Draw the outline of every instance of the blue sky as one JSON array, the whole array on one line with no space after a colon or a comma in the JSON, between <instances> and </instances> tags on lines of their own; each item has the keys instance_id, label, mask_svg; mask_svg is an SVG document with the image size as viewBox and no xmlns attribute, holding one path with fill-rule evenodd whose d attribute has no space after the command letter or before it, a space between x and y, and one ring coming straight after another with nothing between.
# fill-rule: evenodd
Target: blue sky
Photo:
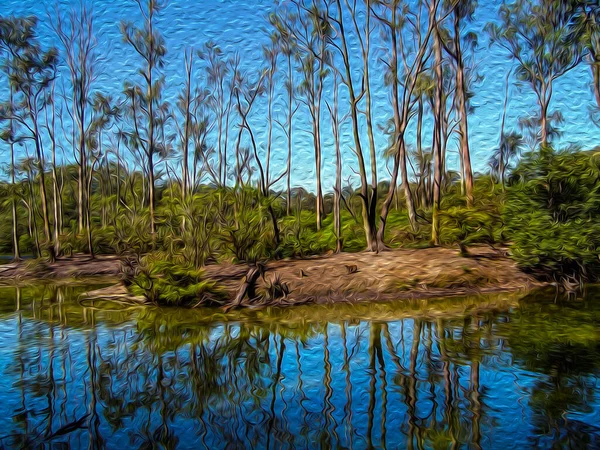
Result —
<instances>
[{"instance_id":1,"label":"blue sky","mask_svg":"<svg viewBox=\"0 0 600 450\"><path fill-rule=\"evenodd\" d=\"M196 1L170 0L158 20L157 28L163 33L168 47L167 64L164 72L167 79L166 97L173 102L182 84L184 49L190 47L200 48L205 41L212 40L217 41L226 53L238 51L241 55L243 67L250 70L258 69L263 63L261 46L269 40L264 31L268 26L265 16L277 7L277 0L202 0ZM479 36L479 47L476 53L477 68L482 80L476 85L472 105L476 108L470 118L470 137L474 169L485 172L490 154L497 145L504 94L504 79L512 64L502 49L495 47L489 48L483 28L487 22L495 20L500 1L481 1L472 28ZM97 19L97 30L100 42L99 49L105 60L101 65L103 73L95 87L118 96L125 79L134 77L140 63L122 41L118 25L123 18L137 23L141 18L134 0L94 0L93 6ZM556 143L560 146L574 144L584 147L597 145L597 129L589 118L589 108L593 101L589 85L591 77L588 66L582 64L557 83L552 107L563 112L565 123L561 128L565 135ZM292 183L314 191L314 155L311 136L307 132L309 128L308 113L305 108L301 108L295 133ZM535 99L527 88L518 88L511 84L507 128L517 128L518 118L535 112ZM372 87L374 91L374 118L376 125L384 125L391 115L388 89L382 83L383 70L374 69ZM0 15L36 14L45 22L46 10L52 3L36 0L5 0L0 6ZM330 192L335 172L333 141L329 120L324 116L322 126L324 135L323 176L324 189ZM343 129L344 179L350 177L356 186L357 177L352 168L355 164L349 122ZM276 129L273 159L274 174L284 167L287 146L283 133ZM379 158L378 165L380 178L389 178L383 158L387 137L378 130L376 139ZM263 102L250 120L257 128L260 143L264 144L266 133ZM448 167L457 167L456 141L452 139L449 145ZM43 25L41 34L47 44L52 42L52 32ZM375 33L373 40L374 51L384 44ZM61 7L66 10L80 3L61 1ZM426 125L425 145L429 139L429 129ZM197 71L196 75L201 83L203 74ZM6 161L6 151L0 159Z\"/></svg>"}]
</instances>

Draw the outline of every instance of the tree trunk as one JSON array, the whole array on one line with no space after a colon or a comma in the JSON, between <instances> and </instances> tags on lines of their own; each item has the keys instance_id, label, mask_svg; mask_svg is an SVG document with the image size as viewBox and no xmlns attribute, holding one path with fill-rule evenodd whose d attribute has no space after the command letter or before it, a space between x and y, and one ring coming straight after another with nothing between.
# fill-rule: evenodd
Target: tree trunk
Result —
<instances>
[{"instance_id":1,"label":"tree trunk","mask_svg":"<svg viewBox=\"0 0 600 450\"><path fill-rule=\"evenodd\" d=\"M13 256L13 261L19 261L21 258L19 242L17 207L14 190L15 186L15 168L14 135L14 119L9 119L10 135L10 168L11 186L13 190L11 197L12 223ZM10 96L9 100L12 110L13 104L13 88L11 84L9 95Z\"/></svg>"},{"instance_id":2,"label":"tree trunk","mask_svg":"<svg viewBox=\"0 0 600 450\"><path fill-rule=\"evenodd\" d=\"M462 166L465 184L467 203L468 208L473 204L473 177L470 154L469 141L468 124L467 95L463 56L461 48L460 27L460 21L458 12L454 11L454 25L456 61L456 94L458 102L458 110L460 118L459 127L459 134L461 153Z\"/></svg>"},{"instance_id":3,"label":"tree trunk","mask_svg":"<svg viewBox=\"0 0 600 450\"><path fill-rule=\"evenodd\" d=\"M598 108L600 108L600 61L597 61L595 56L590 55L590 62L593 79L593 87L595 99L597 104Z\"/></svg>"},{"instance_id":4,"label":"tree trunk","mask_svg":"<svg viewBox=\"0 0 600 450\"><path fill-rule=\"evenodd\" d=\"M441 190L443 163L442 146L442 128L443 114L442 103L444 98L443 89L442 46L440 32L437 24L434 33L434 54L435 60L434 77L435 81L434 110L433 146L434 160L433 206L432 217L432 241L433 245L440 245L439 214L441 199Z\"/></svg>"},{"instance_id":5,"label":"tree trunk","mask_svg":"<svg viewBox=\"0 0 600 450\"><path fill-rule=\"evenodd\" d=\"M50 228L49 212L46 188L45 177L44 156L42 150L39 133L37 118L33 113L32 115L32 119L35 134L34 139L40 183L40 192L42 208L42 215L44 227L45 244L47 245L49 251L51 252L54 250L50 248L52 244L52 240ZM51 259L53 259L53 255L51 253Z\"/></svg>"},{"instance_id":6,"label":"tree trunk","mask_svg":"<svg viewBox=\"0 0 600 450\"><path fill-rule=\"evenodd\" d=\"M377 243L375 223L374 209L371 205L371 199L369 196L369 185L367 179L365 163L360 136L360 130L358 114L358 101L352 80L352 73L349 53L344 28L343 8L340 0L337 0L338 18L343 61L345 72L345 76L351 105L350 109L356 155L358 160L359 172L361 182L360 195L362 206L362 217L368 251L375 251Z\"/></svg>"},{"instance_id":7,"label":"tree trunk","mask_svg":"<svg viewBox=\"0 0 600 450\"><path fill-rule=\"evenodd\" d=\"M291 216L291 172L292 150L293 141L292 138L293 128L292 124L293 112L293 81L292 58L291 50L288 56L288 79L289 84L288 89L289 89L288 96L288 143L287 166L287 197L286 208L287 216Z\"/></svg>"}]
</instances>

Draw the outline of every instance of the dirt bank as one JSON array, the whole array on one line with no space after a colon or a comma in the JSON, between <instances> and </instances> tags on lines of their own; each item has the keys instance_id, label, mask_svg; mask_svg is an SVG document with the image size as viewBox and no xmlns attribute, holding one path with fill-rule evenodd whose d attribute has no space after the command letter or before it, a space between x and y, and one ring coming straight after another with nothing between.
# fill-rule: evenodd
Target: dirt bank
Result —
<instances>
[{"instance_id":1,"label":"dirt bank","mask_svg":"<svg viewBox=\"0 0 600 450\"><path fill-rule=\"evenodd\" d=\"M51 264L41 260L30 260L0 265L0 282L18 282L22 280L57 280L73 278L87 278L92 277L115 278L119 276L120 260L117 256L99 256L93 259L88 256L82 255L62 258Z\"/></svg>"},{"instance_id":2,"label":"dirt bank","mask_svg":"<svg viewBox=\"0 0 600 450\"><path fill-rule=\"evenodd\" d=\"M302 260L286 260L270 262L263 277L257 283L258 292L277 277L290 288L287 303L299 303L307 301L318 303L344 301L377 300L407 298L424 298L515 290L526 290L541 286L536 280L520 271L514 262L503 253L486 247L471 248L469 257L462 256L454 249L439 248L419 249L399 249L377 254L364 252L338 254ZM207 266L207 275L218 281L234 295L248 267L236 265Z\"/></svg>"},{"instance_id":3,"label":"dirt bank","mask_svg":"<svg viewBox=\"0 0 600 450\"><path fill-rule=\"evenodd\" d=\"M440 248L418 249L399 249L377 254L369 253L344 253L299 260L285 260L268 262L264 276L258 279L256 286L258 293L277 278L288 286L289 294L284 303L289 304L312 302L323 303L342 301L377 300L396 298L424 298L529 289L540 286L539 282L519 270L511 259L503 252L495 251L487 247L470 248L471 254L467 257L462 256L454 249ZM78 256L59 260L55 264L31 263L9 264L0 266L0 281L9 282L30 279L45 279L86 278L92 276L117 277L119 273L119 258L112 256L98 257L92 260L88 257ZM219 282L234 298L248 270L247 265L220 264L206 267L207 276ZM122 289L113 289L118 295L123 294ZM112 294L109 288L106 295Z\"/></svg>"}]
</instances>

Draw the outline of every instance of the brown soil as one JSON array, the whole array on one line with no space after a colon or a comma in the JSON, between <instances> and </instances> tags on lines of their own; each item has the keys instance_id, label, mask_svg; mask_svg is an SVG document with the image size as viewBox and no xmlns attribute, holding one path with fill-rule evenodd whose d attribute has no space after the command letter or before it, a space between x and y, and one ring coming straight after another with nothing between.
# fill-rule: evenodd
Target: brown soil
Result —
<instances>
[{"instance_id":1,"label":"brown soil","mask_svg":"<svg viewBox=\"0 0 600 450\"><path fill-rule=\"evenodd\" d=\"M288 286L290 292L285 304L310 302L323 303L342 301L379 300L409 298L424 298L526 289L542 286L536 280L520 271L512 260L503 252L484 247L471 248L469 257L461 256L457 250L444 248L412 249L398 249L376 254L368 252L335 254L303 260L287 260L268 262L263 279L258 280L258 292L277 278ZM218 281L234 295L249 267L238 265L222 265L206 267L207 275Z\"/></svg>"},{"instance_id":2,"label":"brown soil","mask_svg":"<svg viewBox=\"0 0 600 450\"><path fill-rule=\"evenodd\" d=\"M456 249L439 248L417 249L399 249L376 254L367 252L335 254L300 260L285 260L269 262L263 277L257 283L258 293L277 278L290 289L284 304L313 302L322 303L341 301L378 300L397 298L426 298L535 288L541 284L521 271L503 252L484 247L471 248L469 257L460 256ZM51 265L41 265L30 263L0 265L0 281L17 281L21 279L54 279L92 276L96 275L117 277L119 270L119 259L115 257L101 257L91 260L87 257L79 256L60 260ZM234 297L248 270L246 265L221 264L206 267L207 276L219 282Z\"/></svg>"},{"instance_id":3,"label":"brown soil","mask_svg":"<svg viewBox=\"0 0 600 450\"><path fill-rule=\"evenodd\" d=\"M42 280L46 279L51 280L57 280L73 278L104 277L115 277L119 276L120 260L117 256L99 256L93 259L88 256L82 255L62 258L51 264L40 260L30 260L7 264L0 265L0 282L18 282L21 280Z\"/></svg>"}]
</instances>

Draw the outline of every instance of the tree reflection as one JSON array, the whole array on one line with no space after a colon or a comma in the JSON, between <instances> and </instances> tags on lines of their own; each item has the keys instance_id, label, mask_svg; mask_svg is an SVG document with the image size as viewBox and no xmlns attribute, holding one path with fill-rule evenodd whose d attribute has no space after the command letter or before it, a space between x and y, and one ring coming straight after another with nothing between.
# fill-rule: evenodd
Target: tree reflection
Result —
<instances>
[{"instance_id":1,"label":"tree reflection","mask_svg":"<svg viewBox=\"0 0 600 450\"><path fill-rule=\"evenodd\" d=\"M93 304L82 308L74 300L80 291L56 286L22 290L11 288L12 315L2 317L2 324L14 324L15 345L2 353L11 357L1 359L4 376L11 380L11 422L0 442L3 447L59 446L101 448L118 442L135 448L160 447L239 448L485 448L498 442L491 441L491 430L510 419L503 406L492 404L488 393L514 391L511 380L526 372L519 389L531 418L519 438L533 446L597 447L599 431L588 419L598 410L597 380L600 351L599 339L595 331L600 313L585 303L564 303L535 298L524 299L515 309L471 309L450 317L413 313L412 317L388 321L348 319L341 310L341 320L292 320L287 313L275 311L245 319L219 320L178 309L144 309L112 312Z\"/></svg>"}]
</instances>

